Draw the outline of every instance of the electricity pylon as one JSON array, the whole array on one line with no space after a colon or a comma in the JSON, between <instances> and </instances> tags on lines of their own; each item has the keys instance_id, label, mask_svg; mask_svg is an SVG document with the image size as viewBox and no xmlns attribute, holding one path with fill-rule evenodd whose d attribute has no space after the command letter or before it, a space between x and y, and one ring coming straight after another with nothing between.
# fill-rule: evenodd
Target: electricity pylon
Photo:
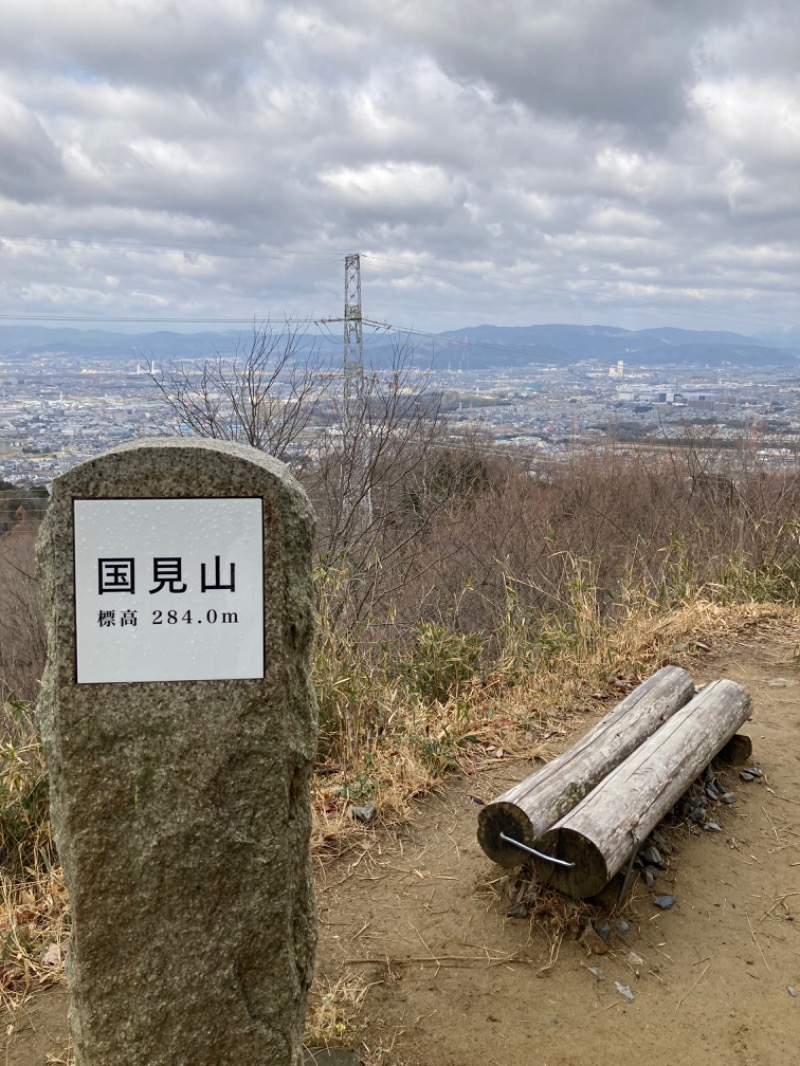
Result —
<instances>
[{"instance_id":1,"label":"electricity pylon","mask_svg":"<svg viewBox=\"0 0 800 1066\"><path fill-rule=\"evenodd\" d=\"M343 460L351 471L343 494L364 528L372 521L372 500L369 482L370 444L368 437L368 421L365 410L363 347L363 325L361 289L360 253L345 256L344 319L328 318L319 321L326 323L344 322L342 417ZM385 324L369 321L368 326L383 329L388 328Z\"/></svg>"},{"instance_id":2,"label":"electricity pylon","mask_svg":"<svg viewBox=\"0 0 800 1066\"><path fill-rule=\"evenodd\" d=\"M359 253L345 256L344 311L343 386L343 428L346 439L353 428L355 409L362 399L364 382L363 347L363 330L360 258Z\"/></svg>"}]
</instances>

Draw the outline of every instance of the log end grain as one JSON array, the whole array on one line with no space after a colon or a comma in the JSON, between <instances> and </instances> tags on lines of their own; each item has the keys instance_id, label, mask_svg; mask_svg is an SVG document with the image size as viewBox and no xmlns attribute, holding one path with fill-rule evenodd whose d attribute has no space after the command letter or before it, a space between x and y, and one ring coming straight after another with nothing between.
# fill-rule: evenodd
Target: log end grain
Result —
<instances>
[{"instance_id":1,"label":"log end grain","mask_svg":"<svg viewBox=\"0 0 800 1066\"><path fill-rule=\"evenodd\" d=\"M567 828L549 830L537 843L537 850L566 862L574 863L573 867L563 867L538 858L534 860L536 875L538 880L574 898L583 898L596 895L603 889L610 879L605 858L599 848L581 834Z\"/></svg>"},{"instance_id":2,"label":"log end grain","mask_svg":"<svg viewBox=\"0 0 800 1066\"><path fill-rule=\"evenodd\" d=\"M534 837L528 816L515 804L498 800L485 806L480 810L477 836L482 849L497 864L508 867L520 866L531 858L523 850L501 840L501 833L530 847L534 847Z\"/></svg>"},{"instance_id":3,"label":"log end grain","mask_svg":"<svg viewBox=\"0 0 800 1066\"><path fill-rule=\"evenodd\" d=\"M716 757L719 760L734 766L744 765L751 758L752 752L752 742L749 736L742 734L735 734L720 751Z\"/></svg>"}]
</instances>

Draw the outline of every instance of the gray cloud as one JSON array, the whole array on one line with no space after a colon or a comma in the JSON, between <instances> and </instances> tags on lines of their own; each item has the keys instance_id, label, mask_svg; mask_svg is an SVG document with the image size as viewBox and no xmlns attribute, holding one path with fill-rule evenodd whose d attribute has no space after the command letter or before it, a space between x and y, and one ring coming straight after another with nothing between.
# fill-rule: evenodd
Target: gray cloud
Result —
<instances>
[{"instance_id":1,"label":"gray cloud","mask_svg":"<svg viewBox=\"0 0 800 1066\"><path fill-rule=\"evenodd\" d=\"M18 101L0 92L0 195L25 202L55 193L64 170L60 152L45 131L35 114Z\"/></svg>"},{"instance_id":2,"label":"gray cloud","mask_svg":"<svg viewBox=\"0 0 800 1066\"><path fill-rule=\"evenodd\" d=\"M792 0L566 0L557 5L518 0L329 0L325 3L194 0L86 0L78 9L64 0L6 0L0 9L0 234L62 236L62 244L4 241L0 263L0 313L170 314L203 317L259 316L267 312L336 313L341 302L341 255L357 249L379 258L365 259L365 303L371 316L435 329L473 321L658 321L758 330L767 318L792 325L798 276L800 85L796 71L800 11ZM109 241L174 246L178 251L104 244ZM465 279L446 270L491 277L500 283Z\"/></svg>"}]
</instances>

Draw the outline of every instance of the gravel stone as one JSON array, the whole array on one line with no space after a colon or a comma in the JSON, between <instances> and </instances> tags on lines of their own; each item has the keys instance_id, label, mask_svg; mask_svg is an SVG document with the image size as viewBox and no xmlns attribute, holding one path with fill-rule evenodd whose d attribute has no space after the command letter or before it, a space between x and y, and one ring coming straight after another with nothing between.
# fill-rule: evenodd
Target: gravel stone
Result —
<instances>
[{"instance_id":1,"label":"gravel stone","mask_svg":"<svg viewBox=\"0 0 800 1066\"><path fill-rule=\"evenodd\" d=\"M376 814L376 806L373 802L362 806L352 806L351 811L352 817L356 820L366 824L370 823L374 818Z\"/></svg>"},{"instance_id":2,"label":"gravel stone","mask_svg":"<svg viewBox=\"0 0 800 1066\"><path fill-rule=\"evenodd\" d=\"M660 909L667 910L673 907L678 902L678 898L672 895L660 895L653 898L653 904Z\"/></svg>"},{"instance_id":3,"label":"gravel stone","mask_svg":"<svg viewBox=\"0 0 800 1066\"><path fill-rule=\"evenodd\" d=\"M644 861L648 864L659 867L663 865L663 860L661 855L657 848L653 846L650 846L643 849L640 853Z\"/></svg>"}]
</instances>

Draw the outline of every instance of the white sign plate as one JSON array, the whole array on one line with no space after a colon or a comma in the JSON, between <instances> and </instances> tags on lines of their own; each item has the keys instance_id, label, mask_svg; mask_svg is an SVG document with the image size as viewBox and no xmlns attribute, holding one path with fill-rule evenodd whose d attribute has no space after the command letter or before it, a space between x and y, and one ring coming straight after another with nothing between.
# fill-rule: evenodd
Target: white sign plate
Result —
<instances>
[{"instance_id":1,"label":"white sign plate","mask_svg":"<svg viewBox=\"0 0 800 1066\"><path fill-rule=\"evenodd\" d=\"M75 592L78 683L148 682L263 678L265 669L263 601L263 526L262 499L254 498L74 500Z\"/></svg>"}]
</instances>

